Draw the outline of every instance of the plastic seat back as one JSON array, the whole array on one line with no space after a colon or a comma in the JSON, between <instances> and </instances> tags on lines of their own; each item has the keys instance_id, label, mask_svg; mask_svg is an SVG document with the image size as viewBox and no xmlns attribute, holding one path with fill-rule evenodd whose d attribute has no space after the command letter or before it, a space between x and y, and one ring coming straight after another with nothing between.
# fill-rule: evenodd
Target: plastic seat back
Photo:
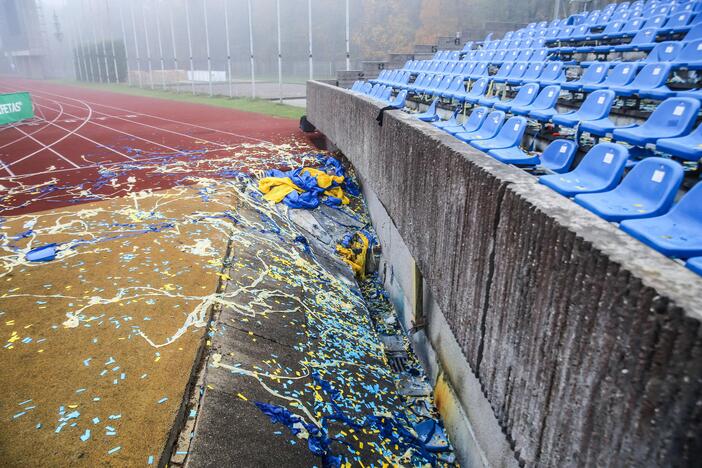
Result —
<instances>
[{"instance_id":1,"label":"plastic seat back","mask_svg":"<svg viewBox=\"0 0 702 468\"><path fill-rule=\"evenodd\" d=\"M610 63L604 62L590 65L583 73L579 81L584 84L594 84L601 83L606 77L610 67Z\"/></svg>"},{"instance_id":2,"label":"plastic seat back","mask_svg":"<svg viewBox=\"0 0 702 468\"><path fill-rule=\"evenodd\" d=\"M533 62L529 65L524 74L522 78L527 81L533 81L537 80L544 70L544 63Z\"/></svg>"},{"instance_id":3,"label":"plastic seat back","mask_svg":"<svg viewBox=\"0 0 702 468\"><path fill-rule=\"evenodd\" d=\"M571 39L583 38L587 36L589 33L592 26L591 24L584 24L575 28L575 29L571 35Z\"/></svg>"},{"instance_id":4,"label":"plastic seat back","mask_svg":"<svg viewBox=\"0 0 702 468\"><path fill-rule=\"evenodd\" d=\"M547 66L544 69L542 73L539 77L540 80L550 81L551 80L557 80L561 75L563 71L563 62L549 62Z\"/></svg>"},{"instance_id":5,"label":"plastic seat back","mask_svg":"<svg viewBox=\"0 0 702 468\"><path fill-rule=\"evenodd\" d=\"M651 205L647 208L657 208L667 211L673 204L677 191L681 184L684 176L684 172L681 165L674 161L658 157L650 157L639 162L625 177L621 183L614 191L627 198L646 200Z\"/></svg>"},{"instance_id":6,"label":"plastic seat back","mask_svg":"<svg viewBox=\"0 0 702 468\"><path fill-rule=\"evenodd\" d=\"M479 62L481 63L477 63L473 70L471 71L470 76L474 78L482 77L483 76L487 74L488 70L488 64L484 62Z\"/></svg>"},{"instance_id":7,"label":"plastic seat back","mask_svg":"<svg viewBox=\"0 0 702 468\"><path fill-rule=\"evenodd\" d=\"M461 72L462 76L466 77L472 74L473 71L477 65L477 63L473 62L469 62L467 63L466 63L465 67L462 73Z\"/></svg>"},{"instance_id":8,"label":"plastic seat back","mask_svg":"<svg viewBox=\"0 0 702 468\"><path fill-rule=\"evenodd\" d=\"M503 78L508 76L515 64L513 63L504 63L498 70L494 76L493 74L493 78Z\"/></svg>"},{"instance_id":9,"label":"plastic seat back","mask_svg":"<svg viewBox=\"0 0 702 468\"><path fill-rule=\"evenodd\" d=\"M396 108L400 109L404 107L406 102L407 92L406 90L403 90L398 93L390 104L392 106Z\"/></svg>"},{"instance_id":10,"label":"plastic seat back","mask_svg":"<svg viewBox=\"0 0 702 468\"><path fill-rule=\"evenodd\" d=\"M519 88L518 92L515 96L510 105L519 106L527 106L532 104L536 98L538 94L539 87L538 83L528 83Z\"/></svg>"},{"instance_id":11,"label":"plastic seat back","mask_svg":"<svg viewBox=\"0 0 702 468\"><path fill-rule=\"evenodd\" d=\"M657 135L663 135L663 137L673 137L683 135L689 133L693 126L700 108L700 101L692 98L669 98L662 102L642 125L638 129L642 134Z\"/></svg>"},{"instance_id":12,"label":"plastic seat back","mask_svg":"<svg viewBox=\"0 0 702 468\"><path fill-rule=\"evenodd\" d=\"M521 62L526 62L530 61L531 57L533 54L533 50L529 49L525 49L520 52L518 57L516 61Z\"/></svg>"},{"instance_id":13,"label":"plastic seat back","mask_svg":"<svg viewBox=\"0 0 702 468\"><path fill-rule=\"evenodd\" d=\"M380 84L376 84L374 85L373 85L369 93L367 94L372 97L373 97L378 93L381 86Z\"/></svg>"},{"instance_id":14,"label":"plastic seat back","mask_svg":"<svg viewBox=\"0 0 702 468\"><path fill-rule=\"evenodd\" d=\"M534 109L549 109L553 107L556 103L559 97L560 91L560 86L556 85L551 85L543 88L536 98L531 106Z\"/></svg>"},{"instance_id":15,"label":"plastic seat back","mask_svg":"<svg viewBox=\"0 0 702 468\"><path fill-rule=\"evenodd\" d=\"M620 31L623 27L625 23L624 21L620 19L620 20L613 21L608 24L602 32L602 34L606 35L616 33Z\"/></svg>"},{"instance_id":16,"label":"plastic seat back","mask_svg":"<svg viewBox=\"0 0 702 468\"><path fill-rule=\"evenodd\" d=\"M666 21L667 17L663 15L657 16L652 16L648 18L645 24L644 29L650 29L657 30L662 28ZM649 42L654 42L652 41L646 41Z\"/></svg>"},{"instance_id":17,"label":"plastic seat back","mask_svg":"<svg viewBox=\"0 0 702 468\"><path fill-rule=\"evenodd\" d=\"M623 63L615 66L603 83L603 85L614 86L628 86L635 78L639 65L631 63Z\"/></svg>"},{"instance_id":18,"label":"plastic seat back","mask_svg":"<svg viewBox=\"0 0 702 468\"><path fill-rule=\"evenodd\" d=\"M603 118L609 115L613 103L615 99L615 93L610 90L598 90L589 94L581 106L577 113L581 120L595 120Z\"/></svg>"},{"instance_id":19,"label":"plastic seat back","mask_svg":"<svg viewBox=\"0 0 702 468\"><path fill-rule=\"evenodd\" d=\"M526 119L523 117L517 117L515 116L506 121L498 133L494 138L495 142L499 142L507 147L516 146L520 144L526 129Z\"/></svg>"},{"instance_id":20,"label":"plastic seat back","mask_svg":"<svg viewBox=\"0 0 702 468\"><path fill-rule=\"evenodd\" d=\"M371 91L373 87L373 85L369 83L365 83L360 90L362 93L366 94L370 94Z\"/></svg>"},{"instance_id":21,"label":"plastic seat back","mask_svg":"<svg viewBox=\"0 0 702 468\"><path fill-rule=\"evenodd\" d=\"M510 73L509 78L515 78L515 79L523 77L527 69L527 64L525 63L516 63L512 69Z\"/></svg>"},{"instance_id":22,"label":"plastic seat back","mask_svg":"<svg viewBox=\"0 0 702 468\"><path fill-rule=\"evenodd\" d=\"M645 66L641 70L637 75L635 79L631 82L630 87L637 89L646 89L655 88L663 85L667 82L668 76L670 73L670 65L662 63L653 63Z\"/></svg>"},{"instance_id":23,"label":"plastic seat back","mask_svg":"<svg viewBox=\"0 0 702 468\"><path fill-rule=\"evenodd\" d=\"M531 62L544 62L547 60L548 54L549 54L548 49L542 48L534 51L529 60Z\"/></svg>"},{"instance_id":24,"label":"plastic seat back","mask_svg":"<svg viewBox=\"0 0 702 468\"><path fill-rule=\"evenodd\" d=\"M459 75L455 76L454 76L446 90L446 92L451 92L449 93L457 92L463 89L464 80L463 76Z\"/></svg>"},{"instance_id":25,"label":"plastic seat back","mask_svg":"<svg viewBox=\"0 0 702 468\"><path fill-rule=\"evenodd\" d=\"M392 94L392 87L388 86L384 88L382 92L378 94L378 99L384 101L389 101Z\"/></svg>"},{"instance_id":26,"label":"plastic seat back","mask_svg":"<svg viewBox=\"0 0 702 468\"><path fill-rule=\"evenodd\" d=\"M682 49L678 55L677 61L685 63L694 63L702 61L702 39L698 39L687 43Z\"/></svg>"},{"instance_id":27,"label":"plastic seat back","mask_svg":"<svg viewBox=\"0 0 702 468\"><path fill-rule=\"evenodd\" d=\"M501 111L493 111L488 114L483 123L479 129L476 133L480 133L481 135L491 137L497 134L503 123L505 118L505 112Z\"/></svg>"},{"instance_id":28,"label":"plastic seat back","mask_svg":"<svg viewBox=\"0 0 702 468\"><path fill-rule=\"evenodd\" d=\"M595 180L602 186L608 188L620 179L629 157L629 152L624 146L612 143L599 143L593 147L583 158L579 165L569 174L574 177L585 180Z\"/></svg>"},{"instance_id":29,"label":"plastic seat back","mask_svg":"<svg viewBox=\"0 0 702 468\"><path fill-rule=\"evenodd\" d=\"M468 95L476 97L484 95L487 89L490 81L486 78L481 78L474 83L469 92Z\"/></svg>"},{"instance_id":30,"label":"plastic seat back","mask_svg":"<svg viewBox=\"0 0 702 468\"><path fill-rule=\"evenodd\" d=\"M463 126L465 132L472 132L478 130L483 124L488 115L488 108L484 107L476 107L472 112L464 123Z\"/></svg>"},{"instance_id":31,"label":"plastic seat back","mask_svg":"<svg viewBox=\"0 0 702 468\"><path fill-rule=\"evenodd\" d=\"M702 183L698 182L695 186L691 188L669 212L669 216L679 223L696 223L702 230Z\"/></svg>"},{"instance_id":32,"label":"plastic seat back","mask_svg":"<svg viewBox=\"0 0 702 468\"><path fill-rule=\"evenodd\" d=\"M540 157L540 165L557 173L562 173L568 171L570 168L574 159L577 148L576 143L572 140L558 139L550 143L544 150Z\"/></svg>"},{"instance_id":33,"label":"plastic seat back","mask_svg":"<svg viewBox=\"0 0 702 468\"><path fill-rule=\"evenodd\" d=\"M657 44L655 47L649 54L645 60L647 62L672 62L677 58L682 48L682 43L678 41L668 41Z\"/></svg>"},{"instance_id":34,"label":"plastic seat back","mask_svg":"<svg viewBox=\"0 0 702 468\"><path fill-rule=\"evenodd\" d=\"M443 79L443 75L439 74L437 74L432 78L428 85L424 86L427 90L431 90L437 88L441 83Z\"/></svg>"},{"instance_id":35,"label":"plastic seat back","mask_svg":"<svg viewBox=\"0 0 702 468\"><path fill-rule=\"evenodd\" d=\"M685 36L683 40L683 41L688 42L699 39L702 39L702 22L698 22L700 23L695 24Z\"/></svg>"},{"instance_id":36,"label":"plastic seat back","mask_svg":"<svg viewBox=\"0 0 702 468\"><path fill-rule=\"evenodd\" d=\"M693 15L691 12L682 12L670 16L664 25L665 28L669 28L673 29L678 28L682 28L688 25L692 21Z\"/></svg>"},{"instance_id":37,"label":"plastic seat back","mask_svg":"<svg viewBox=\"0 0 702 468\"><path fill-rule=\"evenodd\" d=\"M635 33L641 30L646 20L643 18L638 17L628 21L619 32L626 33Z\"/></svg>"}]
</instances>

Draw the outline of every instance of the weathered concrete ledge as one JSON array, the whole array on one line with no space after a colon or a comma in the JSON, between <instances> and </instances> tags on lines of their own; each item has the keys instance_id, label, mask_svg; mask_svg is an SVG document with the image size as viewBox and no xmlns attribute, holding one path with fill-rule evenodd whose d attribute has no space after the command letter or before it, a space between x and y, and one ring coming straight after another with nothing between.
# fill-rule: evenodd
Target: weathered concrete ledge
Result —
<instances>
[{"instance_id":1,"label":"weathered concrete ledge","mask_svg":"<svg viewBox=\"0 0 702 468\"><path fill-rule=\"evenodd\" d=\"M388 112L383 128L374 121L380 106L373 101L331 85L309 81L307 93L308 119L348 157L369 189L374 192L403 239L483 391L519 462L549 466L580 465L595 466L692 465L702 458L702 280L682 266L653 251L606 222L536 182L532 176L494 160L443 133L398 111ZM443 362L444 367L466 363ZM461 382L449 382L459 390Z\"/></svg>"}]
</instances>

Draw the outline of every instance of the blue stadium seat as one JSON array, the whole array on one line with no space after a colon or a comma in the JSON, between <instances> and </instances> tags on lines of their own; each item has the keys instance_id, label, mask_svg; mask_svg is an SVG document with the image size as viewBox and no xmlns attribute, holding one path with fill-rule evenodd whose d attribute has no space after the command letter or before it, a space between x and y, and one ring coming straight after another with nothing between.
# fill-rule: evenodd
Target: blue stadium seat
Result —
<instances>
[{"instance_id":1,"label":"blue stadium seat","mask_svg":"<svg viewBox=\"0 0 702 468\"><path fill-rule=\"evenodd\" d=\"M529 82L533 82L538 81L539 76L543 73L545 64L540 62L531 62L528 66L522 76L513 78L511 77L506 81L510 84L521 84Z\"/></svg>"},{"instance_id":2,"label":"blue stadium seat","mask_svg":"<svg viewBox=\"0 0 702 468\"><path fill-rule=\"evenodd\" d=\"M648 55L644 62L675 62L682 48L683 44L678 41L665 41L657 44L654 48Z\"/></svg>"},{"instance_id":3,"label":"blue stadium seat","mask_svg":"<svg viewBox=\"0 0 702 468\"><path fill-rule=\"evenodd\" d=\"M635 78L640 65L636 63L622 63L614 66L614 67L604 81L598 84L582 84L582 90L589 92L599 89L608 89L612 87L627 87Z\"/></svg>"},{"instance_id":4,"label":"blue stadium seat","mask_svg":"<svg viewBox=\"0 0 702 468\"><path fill-rule=\"evenodd\" d=\"M628 219L648 218L661 215L667 212L673 204L684 175L682 167L677 163L668 159L656 157L651 157L643 160L633 167L618 186L609 192L575 195L575 202L584 207L608 221L617 222Z\"/></svg>"},{"instance_id":5,"label":"blue stadium seat","mask_svg":"<svg viewBox=\"0 0 702 468\"><path fill-rule=\"evenodd\" d=\"M575 141L559 139L554 141L546 147L541 155L534 153L530 154L525 152L518 146L508 148L491 150L487 153L499 161L507 164L511 164L519 166L538 166L557 173L562 173L568 171L573 162L577 147Z\"/></svg>"},{"instance_id":6,"label":"blue stadium seat","mask_svg":"<svg viewBox=\"0 0 702 468\"><path fill-rule=\"evenodd\" d=\"M388 102L389 102L390 98L392 95L392 91L393 91L392 87L388 86L382 89L382 92L378 92L377 99L381 101Z\"/></svg>"},{"instance_id":7,"label":"blue stadium seat","mask_svg":"<svg viewBox=\"0 0 702 468\"><path fill-rule=\"evenodd\" d=\"M388 107L391 107L395 109L401 109L405 107L406 102L407 92L406 90L402 90L396 95L394 99L389 102Z\"/></svg>"},{"instance_id":8,"label":"blue stadium seat","mask_svg":"<svg viewBox=\"0 0 702 468\"><path fill-rule=\"evenodd\" d=\"M623 221L620 225L621 229L651 247L668 256L685 259L693 257L702 256L702 184L698 183L681 198L681 199L668 213L658 217L644 219Z\"/></svg>"},{"instance_id":9,"label":"blue stadium seat","mask_svg":"<svg viewBox=\"0 0 702 468\"><path fill-rule=\"evenodd\" d=\"M610 63L593 63L584 71L579 79L575 81L562 83L561 88L569 90L579 90L583 88L583 86L593 84L600 84L606 77L610 67Z\"/></svg>"},{"instance_id":10,"label":"blue stadium seat","mask_svg":"<svg viewBox=\"0 0 702 468\"><path fill-rule=\"evenodd\" d=\"M457 119L460 114L462 109L459 105L454 111L450 118L446 120L437 121L433 123L434 126L441 129L458 126L459 124Z\"/></svg>"},{"instance_id":11,"label":"blue stadium seat","mask_svg":"<svg viewBox=\"0 0 702 468\"><path fill-rule=\"evenodd\" d=\"M667 97L671 97L675 94L669 90L665 92L667 88L665 85L671 70L671 65L666 63L651 63L643 67L636 76L632 82L624 86L610 86L608 87L618 95L625 96L639 95L660 93L662 95L661 99Z\"/></svg>"},{"instance_id":12,"label":"blue stadium seat","mask_svg":"<svg viewBox=\"0 0 702 468\"><path fill-rule=\"evenodd\" d=\"M541 176L538 181L563 195L570 197L584 193L594 193L608 191L615 187L620 180L629 156L628 150L623 146L611 143L599 143L590 150L575 169L567 173Z\"/></svg>"},{"instance_id":13,"label":"blue stadium seat","mask_svg":"<svg viewBox=\"0 0 702 468\"><path fill-rule=\"evenodd\" d=\"M543 71L539 77L538 82L543 86L551 85L560 84L566 81L566 76L563 63L559 61L554 61L552 62L548 62Z\"/></svg>"},{"instance_id":14,"label":"blue stadium seat","mask_svg":"<svg viewBox=\"0 0 702 468\"><path fill-rule=\"evenodd\" d=\"M478 130L483 124L488 114L489 110L484 107L476 107L471 113L463 124L452 127L444 127L443 130L453 135L460 133L469 133Z\"/></svg>"},{"instance_id":15,"label":"blue stadium seat","mask_svg":"<svg viewBox=\"0 0 702 468\"><path fill-rule=\"evenodd\" d=\"M552 110L555 114L555 106L560 94L560 87L556 85L553 85L543 88L533 102L528 105L515 105L511 106L510 111L511 113L519 115L527 115L534 111L541 111Z\"/></svg>"},{"instance_id":16,"label":"blue stadium seat","mask_svg":"<svg viewBox=\"0 0 702 468\"><path fill-rule=\"evenodd\" d=\"M486 139L494 137L499 131L505 118L505 113L501 111L494 111L489 114L480 127L480 128L472 132L463 132L454 134L455 137L465 142L469 142L474 139Z\"/></svg>"},{"instance_id":17,"label":"blue stadium seat","mask_svg":"<svg viewBox=\"0 0 702 468\"><path fill-rule=\"evenodd\" d=\"M649 51L655 47L655 40L657 32L657 28L650 28L641 29L641 30L637 33L629 44L611 46L610 51L620 52Z\"/></svg>"},{"instance_id":18,"label":"blue stadium seat","mask_svg":"<svg viewBox=\"0 0 702 468\"><path fill-rule=\"evenodd\" d=\"M454 76L449 85L442 93L441 91L440 97L445 98L451 99L454 94L460 92L465 89L464 86L464 79L462 75Z\"/></svg>"},{"instance_id":19,"label":"blue stadium seat","mask_svg":"<svg viewBox=\"0 0 702 468\"><path fill-rule=\"evenodd\" d=\"M369 83L365 83L359 91L365 94L369 94L371 91L373 87L373 85Z\"/></svg>"},{"instance_id":20,"label":"blue stadium seat","mask_svg":"<svg viewBox=\"0 0 702 468\"><path fill-rule=\"evenodd\" d=\"M700 100L688 98L670 98L661 103L643 124L625 129L614 129L613 136L616 141L623 141L635 145L643 146L664 138L674 138L689 133L694 123L700 108Z\"/></svg>"},{"instance_id":21,"label":"blue stadium seat","mask_svg":"<svg viewBox=\"0 0 702 468\"><path fill-rule=\"evenodd\" d=\"M488 74L488 64L483 62L477 64L471 71L467 76L471 79L478 79L484 77Z\"/></svg>"},{"instance_id":22,"label":"blue stadium seat","mask_svg":"<svg viewBox=\"0 0 702 468\"><path fill-rule=\"evenodd\" d=\"M519 146L522 140L526 127L526 119L523 117L512 117L502 126L498 134L492 138L488 139L476 139L469 141L472 146L485 152L495 149L499 149Z\"/></svg>"},{"instance_id":23,"label":"blue stadium seat","mask_svg":"<svg viewBox=\"0 0 702 468\"><path fill-rule=\"evenodd\" d=\"M461 101L466 102L473 104L478 102L485 94L488 90L489 86L489 80L486 78L480 78L471 88L471 90L463 95Z\"/></svg>"},{"instance_id":24,"label":"blue stadium seat","mask_svg":"<svg viewBox=\"0 0 702 468\"><path fill-rule=\"evenodd\" d=\"M425 122L434 122L440 119L439 115L437 113L437 106L440 99L436 98L427 109L425 112L421 113L415 115L416 118Z\"/></svg>"},{"instance_id":25,"label":"blue stadium seat","mask_svg":"<svg viewBox=\"0 0 702 468\"><path fill-rule=\"evenodd\" d=\"M494 107L499 110L508 111L514 106L528 106L532 104L538 95L539 85L536 83L528 83L520 87L520 88L513 100L495 102Z\"/></svg>"},{"instance_id":26,"label":"blue stadium seat","mask_svg":"<svg viewBox=\"0 0 702 468\"><path fill-rule=\"evenodd\" d=\"M675 61L675 66L682 67L693 69L698 69L702 68L702 39L691 41L686 43L678 55Z\"/></svg>"},{"instance_id":27,"label":"blue stadium seat","mask_svg":"<svg viewBox=\"0 0 702 468\"><path fill-rule=\"evenodd\" d=\"M694 257L696 258L689 259L686 264L687 269L688 268L699 275L702 275L702 257Z\"/></svg>"},{"instance_id":28,"label":"blue stadium seat","mask_svg":"<svg viewBox=\"0 0 702 468\"><path fill-rule=\"evenodd\" d=\"M675 138L664 138L656 141L656 147L658 150L689 161L698 162L702 157L702 124L693 131L687 135Z\"/></svg>"},{"instance_id":29,"label":"blue stadium seat","mask_svg":"<svg viewBox=\"0 0 702 468\"><path fill-rule=\"evenodd\" d=\"M514 64L514 66L507 77L494 79L494 81L498 83L505 82L515 84L521 83L523 75L527 69L528 65L527 63L519 62Z\"/></svg>"},{"instance_id":30,"label":"blue stadium seat","mask_svg":"<svg viewBox=\"0 0 702 468\"><path fill-rule=\"evenodd\" d=\"M690 42L695 40L702 39L702 22L697 23L690 29L682 40L684 42Z\"/></svg>"},{"instance_id":31,"label":"blue stadium seat","mask_svg":"<svg viewBox=\"0 0 702 468\"><path fill-rule=\"evenodd\" d=\"M539 48L541 49L536 49L529 59L529 62L543 62L547 61L549 53L550 53L548 49L544 48Z\"/></svg>"},{"instance_id":32,"label":"blue stadium seat","mask_svg":"<svg viewBox=\"0 0 702 468\"><path fill-rule=\"evenodd\" d=\"M607 39L621 38L625 37L634 36L641 30L646 20L643 18L638 17L634 18L631 18L622 28L619 32L609 34Z\"/></svg>"},{"instance_id":33,"label":"blue stadium seat","mask_svg":"<svg viewBox=\"0 0 702 468\"><path fill-rule=\"evenodd\" d=\"M577 126L580 122L598 120L604 118L609 115L613 103L615 99L615 95L613 91L609 90L598 90L588 95L578 110L572 112L561 114L557 114L552 117L553 122L562 126L571 128Z\"/></svg>"},{"instance_id":34,"label":"blue stadium seat","mask_svg":"<svg viewBox=\"0 0 702 468\"><path fill-rule=\"evenodd\" d=\"M669 34L678 32L682 32L686 31L690 29L690 24L694 18L694 14L690 12L681 12L676 14L669 16L659 33L665 33Z\"/></svg>"}]
</instances>

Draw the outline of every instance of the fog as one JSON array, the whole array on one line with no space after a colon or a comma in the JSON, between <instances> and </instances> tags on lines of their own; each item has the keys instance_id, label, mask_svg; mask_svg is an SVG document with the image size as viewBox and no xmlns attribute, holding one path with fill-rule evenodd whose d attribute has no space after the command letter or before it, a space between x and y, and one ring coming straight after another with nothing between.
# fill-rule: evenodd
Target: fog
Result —
<instances>
[{"instance_id":1,"label":"fog","mask_svg":"<svg viewBox=\"0 0 702 468\"><path fill-rule=\"evenodd\" d=\"M362 60L384 59L388 52L412 52L415 44L435 44L438 36L460 37L460 41L479 38L492 27L518 27L529 22L553 19L555 0L0 0L0 46L4 58L0 64L0 72L24 73L33 76L103 82L124 82L145 87L171 86L175 83L210 82L277 82L280 74L283 83L302 83L310 77L321 79L334 77L337 70L359 69ZM41 57L40 64L28 64L29 70L22 70L22 49ZM561 15L581 7L584 3L561 0ZM591 7L604 2L588 2Z\"/></svg>"}]
</instances>

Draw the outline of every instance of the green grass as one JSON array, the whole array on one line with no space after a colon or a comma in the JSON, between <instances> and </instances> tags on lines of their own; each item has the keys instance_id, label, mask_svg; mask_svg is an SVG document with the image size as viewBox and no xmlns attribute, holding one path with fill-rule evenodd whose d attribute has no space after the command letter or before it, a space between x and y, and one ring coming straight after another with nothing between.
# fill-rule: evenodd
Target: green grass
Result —
<instances>
[{"instance_id":1,"label":"green grass","mask_svg":"<svg viewBox=\"0 0 702 468\"><path fill-rule=\"evenodd\" d=\"M72 81L56 81L61 84L138 96L201 104L278 117L293 119L299 119L305 112L304 108L287 105L268 100L261 99L214 97L184 93L177 93L169 91L143 89L121 84L109 84L87 83Z\"/></svg>"}]
</instances>

